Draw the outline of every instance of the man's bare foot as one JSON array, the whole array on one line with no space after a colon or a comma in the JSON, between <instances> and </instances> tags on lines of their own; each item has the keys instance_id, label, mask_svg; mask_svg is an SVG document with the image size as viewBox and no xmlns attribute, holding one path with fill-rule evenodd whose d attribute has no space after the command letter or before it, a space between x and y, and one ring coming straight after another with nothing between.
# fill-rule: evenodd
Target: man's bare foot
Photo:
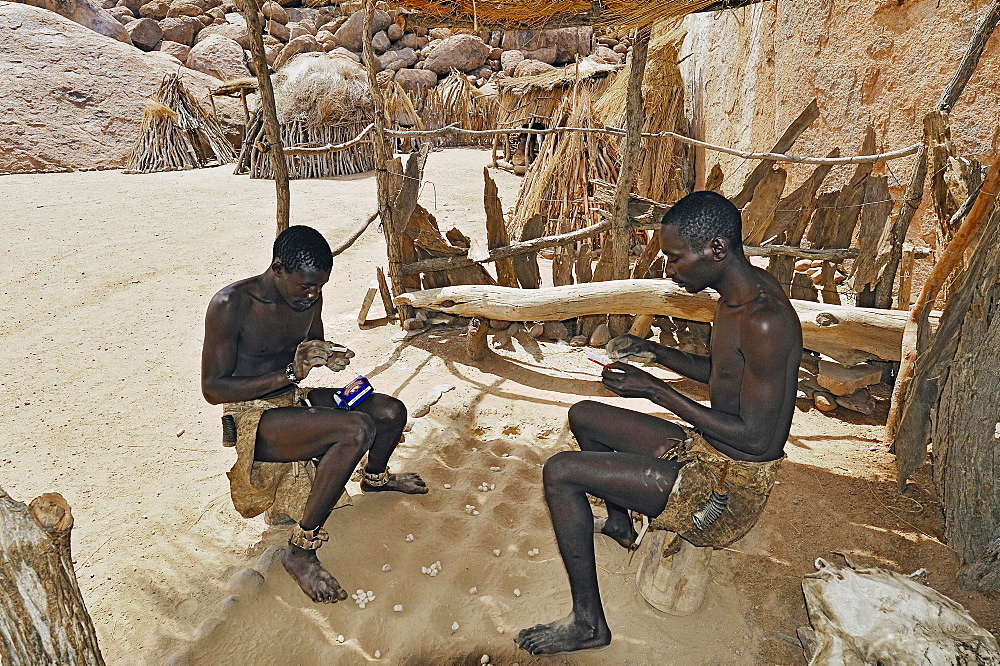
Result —
<instances>
[{"instance_id":1,"label":"man's bare foot","mask_svg":"<svg viewBox=\"0 0 1000 666\"><path fill-rule=\"evenodd\" d=\"M347 592L343 590L338 582L322 565L319 561L314 550L308 550L289 544L282 555L282 564L288 572L296 581L307 596L316 602L335 603L348 597Z\"/></svg>"},{"instance_id":2,"label":"man's bare foot","mask_svg":"<svg viewBox=\"0 0 1000 666\"><path fill-rule=\"evenodd\" d=\"M611 538L624 548L628 550L634 550L638 535L631 521L628 517L620 517L616 514L608 517L599 531L603 534Z\"/></svg>"},{"instance_id":3,"label":"man's bare foot","mask_svg":"<svg viewBox=\"0 0 1000 666\"><path fill-rule=\"evenodd\" d=\"M377 486L373 486L362 480L360 485L363 492L394 491L410 494L423 494L429 492L425 483L417 473L402 473L396 474L390 473L388 484Z\"/></svg>"},{"instance_id":4,"label":"man's bare foot","mask_svg":"<svg viewBox=\"0 0 1000 666\"><path fill-rule=\"evenodd\" d=\"M548 624L540 624L520 631L516 640L519 647L534 655L602 648L610 644L612 636L606 624L602 622L600 626L578 621L572 613L565 618Z\"/></svg>"}]
</instances>

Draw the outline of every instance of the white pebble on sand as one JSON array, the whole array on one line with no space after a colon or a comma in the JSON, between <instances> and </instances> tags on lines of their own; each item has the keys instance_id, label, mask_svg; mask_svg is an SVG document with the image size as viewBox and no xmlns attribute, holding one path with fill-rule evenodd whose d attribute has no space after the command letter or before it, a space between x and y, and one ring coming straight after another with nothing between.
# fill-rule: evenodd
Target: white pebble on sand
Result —
<instances>
[{"instance_id":1,"label":"white pebble on sand","mask_svg":"<svg viewBox=\"0 0 1000 666\"><path fill-rule=\"evenodd\" d=\"M499 549L495 549L492 551L495 557L500 557L501 553L501 550Z\"/></svg>"},{"instance_id":2,"label":"white pebble on sand","mask_svg":"<svg viewBox=\"0 0 1000 666\"><path fill-rule=\"evenodd\" d=\"M342 644L343 643L345 642L345 637L342 635L338 635L336 639L337 642Z\"/></svg>"},{"instance_id":3,"label":"white pebble on sand","mask_svg":"<svg viewBox=\"0 0 1000 666\"><path fill-rule=\"evenodd\" d=\"M486 665L490 663L490 657L486 654L485 654L481 656L480 664L485 666Z\"/></svg>"},{"instance_id":4,"label":"white pebble on sand","mask_svg":"<svg viewBox=\"0 0 1000 666\"><path fill-rule=\"evenodd\" d=\"M477 516L481 513L477 510L473 510L472 515Z\"/></svg>"},{"instance_id":5,"label":"white pebble on sand","mask_svg":"<svg viewBox=\"0 0 1000 666\"><path fill-rule=\"evenodd\" d=\"M374 651L374 655L375 659L379 659L381 658L381 654L379 650Z\"/></svg>"},{"instance_id":6,"label":"white pebble on sand","mask_svg":"<svg viewBox=\"0 0 1000 666\"><path fill-rule=\"evenodd\" d=\"M471 448L471 452L477 452L479 448L473 447Z\"/></svg>"},{"instance_id":7,"label":"white pebble on sand","mask_svg":"<svg viewBox=\"0 0 1000 666\"><path fill-rule=\"evenodd\" d=\"M405 538L405 541L408 542L412 542L414 539L414 535L412 534L407 534Z\"/></svg>"},{"instance_id":8,"label":"white pebble on sand","mask_svg":"<svg viewBox=\"0 0 1000 666\"><path fill-rule=\"evenodd\" d=\"M447 483L443 485L444 489L449 489L451 488L451 484L447 484Z\"/></svg>"},{"instance_id":9,"label":"white pebble on sand","mask_svg":"<svg viewBox=\"0 0 1000 666\"><path fill-rule=\"evenodd\" d=\"M382 571L385 572L390 572L393 568L387 563L382 566Z\"/></svg>"},{"instance_id":10,"label":"white pebble on sand","mask_svg":"<svg viewBox=\"0 0 1000 666\"><path fill-rule=\"evenodd\" d=\"M539 550L536 548L528 551L527 550L527 554L529 557L533 557L539 554Z\"/></svg>"},{"instance_id":11,"label":"white pebble on sand","mask_svg":"<svg viewBox=\"0 0 1000 666\"><path fill-rule=\"evenodd\" d=\"M501 470L501 468L497 466L491 466L490 469L492 471L497 472Z\"/></svg>"},{"instance_id":12,"label":"white pebble on sand","mask_svg":"<svg viewBox=\"0 0 1000 666\"><path fill-rule=\"evenodd\" d=\"M452 631L456 631L458 630L460 626L458 622L457 621L452 624Z\"/></svg>"},{"instance_id":13,"label":"white pebble on sand","mask_svg":"<svg viewBox=\"0 0 1000 666\"><path fill-rule=\"evenodd\" d=\"M494 490L495 488L495 484L490 484L489 487L490 490Z\"/></svg>"},{"instance_id":14,"label":"white pebble on sand","mask_svg":"<svg viewBox=\"0 0 1000 666\"><path fill-rule=\"evenodd\" d=\"M478 591L478 588L474 586L469 589L469 594L472 595L476 595Z\"/></svg>"},{"instance_id":15,"label":"white pebble on sand","mask_svg":"<svg viewBox=\"0 0 1000 666\"><path fill-rule=\"evenodd\" d=\"M517 597L521 597L521 593L520 589L516 588L513 590L513 594Z\"/></svg>"},{"instance_id":16,"label":"white pebble on sand","mask_svg":"<svg viewBox=\"0 0 1000 666\"><path fill-rule=\"evenodd\" d=\"M504 628L498 626L497 628L497 632L501 634L505 633L504 632Z\"/></svg>"},{"instance_id":17,"label":"white pebble on sand","mask_svg":"<svg viewBox=\"0 0 1000 666\"><path fill-rule=\"evenodd\" d=\"M404 607L400 604L396 604L398 605L394 605L393 610L396 612L402 612Z\"/></svg>"}]
</instances>

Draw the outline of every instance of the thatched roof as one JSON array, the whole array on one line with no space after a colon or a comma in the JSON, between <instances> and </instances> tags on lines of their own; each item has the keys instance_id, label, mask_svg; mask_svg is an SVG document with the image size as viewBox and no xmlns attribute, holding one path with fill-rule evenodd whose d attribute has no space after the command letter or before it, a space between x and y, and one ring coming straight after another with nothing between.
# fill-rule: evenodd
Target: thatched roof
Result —
<instances>
[{"instance_id":1,"label":"thatched roof","mask_svg":"<svg viewBox=\"0 0 1000 666\"><path fill-rule=\"evenodd\" d=\"M278 121L284 123L294 120L301 120L313 126L342 122L355 122L361 119L373 117L374 104L366 70L350 58L336 54L304 53L293 57L272 76Z\"/></svg>"},{"instance_id":2,"label":"thatched roof","mask_svg":"<svg viewBox=\"0 0 1000 666\"><path fill-rule=\"evenodd\" d=\"M646 0L552 0L545 2L534 0L459 0L450 2L438 0L398 0L393 4L398 8L419 13L414 19L425 24L476 26L486 28L525 29L585 24L628 28L652 25L661 21L679 17L692 12L744 5L757 0L662 0L658 2Z\"/></svg>"},{"instance_id":3,"label":"thatched roof","mask_svg":"<svg viewBox=\"0 0 1000 666\"><path fill-rule=\"evenodd\" d=\"M557 87L570 86L577 82L595 78L604 78L623 67L619 65L613 65L598 63L589 59L584 59L579 63L556 69L532 76L495 78L493 82L500 92L523 92L531 89L546 90L552 90Z\"/></svg>"}]
</instances>

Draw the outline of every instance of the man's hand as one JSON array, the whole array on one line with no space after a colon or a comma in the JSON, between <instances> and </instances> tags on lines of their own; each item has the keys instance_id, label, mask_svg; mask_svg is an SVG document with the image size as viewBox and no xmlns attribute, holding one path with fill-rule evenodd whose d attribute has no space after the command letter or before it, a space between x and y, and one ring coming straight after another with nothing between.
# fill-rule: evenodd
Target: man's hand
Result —
<instances>
[{"instance_id":1,"label":"man's hand","mask_svg":"<svg viewBox=\"0 0 1000 666\"><path fill-rule=\"evenodd\" d=\"M626 334L614 338L607 343L606 350L609 358L613 361L622 361L633 360L643 362L656 362L656 352L655 343L630 334Z\"/></svg>"},{"instance_id":2,"label":"man's hand","mask_svg":"<svg viewBox=\"0 0 1000 666\"><path fill-rule=\"evenodd\" d=\"M355 353L344 346L334 343L328 343L332 345L330 355L326 365L331 371L336 372L344 370L350 363L350 359L354 357Z\"/></svg>"},{"instance_id":3,"label":"man's hand","mask_svg":"<svg viewBox=\"0 0 1000 666\"><path fill-rule=\"evenodd\" d=\"M298 345L293 362L293 370L296 377L301 381L307 377L312 368L327 365L330 361L334 348L345 349L337 346L332 343L320 340L306 340Z\"/></svg>"},{"instance_id":4,"label":"man's hand","mask_svg":"<svg viewBox=\"0 0 1000 666\"><path fill-rule=\"evenodd\" d=\"M606 367L602 373L602 383L609 389L621 397L632 398L650 398L657 386L663 384L660 380L649 373L635 366L620 362L614 362Z\"/></svg>"}]
</instances>

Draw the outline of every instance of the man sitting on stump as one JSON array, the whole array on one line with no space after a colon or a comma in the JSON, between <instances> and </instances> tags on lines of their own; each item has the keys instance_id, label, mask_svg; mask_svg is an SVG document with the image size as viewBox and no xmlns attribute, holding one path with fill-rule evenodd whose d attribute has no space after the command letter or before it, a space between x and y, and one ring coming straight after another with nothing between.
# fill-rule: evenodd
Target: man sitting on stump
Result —
<instances>
[{"instance_id":1,"label":"man sitting on stump","mask_svg":"<svg viewBox=\"0 0 1000 666\"><path fill-rule=\"evenodd\" d=\"M640 368L620 361L608 365L602 374L602 383L620 397L649 399L692 425L679 425L653 416L591 401L578 402L569 411L569 423L582 451L559 452L547 461L543 471L545 497L571 588L572 611L566 618L520 631L516 642L533 655L603 647L612 639L599 594L593 538L595 524L587 495L597 496L606 502L608 517L600 531L630 549L638 538L629 511L651 516L651 527L673 531L697 546L723 547L744 536L758 519L772 486L790 428L803 340L798 318L780 284L768 273L751 265L743 254L741 213L727 198L713 192L695 192L681 199L663 216L659 239L667 276L693 294L710 287L719 293L708 356L693 355L627 334L608 343L611 359L646 358L691 379L708 384L711 407L703 406ZM729 502L708 502L717 486Z\"/></svg>"},{"instance_id":2,"label":"man sitting on stump","mask_svg":"<svg viewBox=\"0 0 1000 666\"><path fill-rule=\"evenodd\" d=\"M321 290L330 278L333 259L328 243L318 231L304 226L292 226L280 234L273 245L273 262L263 274L236 282L217 293L208 306L202 362L202 391L210 404L224 403L223 430L225 445L236 447L238 459L229 474L233 503L246 518L280 507L299 518L281 562L311 600L333 603L348 596L336 579L325 570L314 552L330 537L322 527L362 457L368 455L361 486L365 492L392 490L407 493L427 493L426 484L415 474L390 474L386 464L399 442L408 414L402 402L390 396L375 393L356 403L345 402L333 388L302 389L298 386L314 367L325 366L335 371L344 370L353 354L349 349L324 340ZM287 498L298 488L302 497L297 503Z\"/></svg>"}]
</instances>

